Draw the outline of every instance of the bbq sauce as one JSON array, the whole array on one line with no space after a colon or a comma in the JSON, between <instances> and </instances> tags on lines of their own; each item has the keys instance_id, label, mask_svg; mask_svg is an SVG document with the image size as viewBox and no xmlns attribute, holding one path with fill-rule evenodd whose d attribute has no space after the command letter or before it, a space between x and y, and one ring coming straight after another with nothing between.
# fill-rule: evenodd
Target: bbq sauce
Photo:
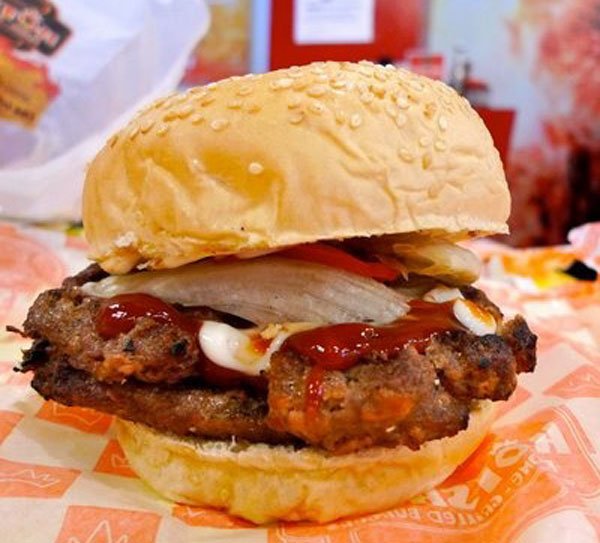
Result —
<instances>
[{"instance_id":1,"label":"bbq sauce","mask_svg":"<svg viewBox=\"0 0 600 543\"><path fill-rule=\"evenodd\" d=\"M305 387L305 413L311 420L317 416L322 399L324 385L323 380L326 370L346 370L354 366L363 356L374 353L383 356L393 355L408 346L413 347L422 354L431 338L441 333L454 330L465 330L453 315L453 301L442 303L432 303L419 300L414 300L409 303L410 307L409 313L391 324L380 326L361 323L345 323L316 328L292 335L284 343L281 349L293 351L305 357L311 364Z\"/></svg>"}]
</instances>

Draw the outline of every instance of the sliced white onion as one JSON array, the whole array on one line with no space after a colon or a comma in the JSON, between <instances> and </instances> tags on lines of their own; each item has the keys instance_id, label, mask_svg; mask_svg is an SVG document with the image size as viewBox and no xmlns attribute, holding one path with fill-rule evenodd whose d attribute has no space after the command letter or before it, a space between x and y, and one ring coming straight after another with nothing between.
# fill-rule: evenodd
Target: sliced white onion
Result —
<instances>
[{"instance_id":1,"label":"sliced white onion","mask_svg":"<svg viewBox=\"0 0 600 543\"><path fill-rule=\"evenodd\" d=\"M398 243L393 245L394 252L398 256L409 272L438 278L452 284L470 284L478 278L481 270L481 264L477 256L469 250L454 243L443 241L434 241L420 245L413 245L405 243Z\"/></svg>"},{"instance_id":2,"label":"sliced white onion","mask_svg":"<svg viewBox=\"0 0 600 543\"><path fill-rule=\"evenodd\" d=\"M429 291L423 296L423 300L426 301L436 303L442 303L458 299L464 298L461 292L458 288L454 288L443 286L438 286Z\"/></svg>"},{"instance_id":3,"label":"sliced white onion","mask_svg":"<svg viewBox=\"0 0 600 543\"><path fill-rule=\"evenodd\" d=\"M102 297L108 297L128 293L146 293L172 303L177 303L187 306L205 306L241 317L257 324L300 321L322 323L361 322L387 323L407 313L408 308L405 297L377 281L327 266L278 257L269 256L249 260L228 262L200 262L170 270L150 271L121 276L111 276L95 283L86 283L82 288L87 294Z\"/></svg>"},{"instance_id":4,"label":"sliced white onion","mask_svg":"<svg viewBox=\"0 0 600 543\"><path fill-rule=\"evenodd\" d=\"M482 308L470 300L458 299L453 303L453 312L458 321L474 334L480 336L496 333L497 325L496 321L493 315Z\"/></svg>"},{"instance_id":5,"label":"sliced white onion","mask_svg":"<svg viewBox=\"0 0 600 543\"><path fill-rule=\"evenodd\" d=\"M353 242L352 245L357 246L377 256L388 265L401 269L405 275L410 274L432 277L452 285L462 285L474 282L480 276L481 264L478 257L468 249L453 242L453 240L431 234L411 233L413 234L401 234L371 238L365 241ZM400 265L394 266L394 258Z\"/></svg>"}]
</instances>

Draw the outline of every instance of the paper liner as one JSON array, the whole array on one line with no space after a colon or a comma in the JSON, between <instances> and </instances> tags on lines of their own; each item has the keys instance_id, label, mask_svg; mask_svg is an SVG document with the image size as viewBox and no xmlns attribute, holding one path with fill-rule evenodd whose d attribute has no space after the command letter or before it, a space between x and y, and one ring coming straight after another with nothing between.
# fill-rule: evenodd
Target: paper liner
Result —
<instances>
[{"instance_id":1,"label":"paper liner","mask_svg":"<svg viewBox=\"0 0 600 543\"><path fill-rule=\"evenodd\" d=\"M481 447L441 486L391 511L322 525L288 524L260 527L218 511L169 503L152 492L131 471L111 429L112 418L89 409L69 408L43 400L29 387L30 377L11 371L25 342L14 335L0 331L0 541L42 543L165 543L201 541L228 541L244 543L290 543L495 542L537 543L541 541L591 543L599 540L600 527L600 283L571 282L554 288L520 291L508 275L493 279L488 276L480 281L489 296L508 313L522 312L539 337L539 362L535 374L520 375L518 389L509 401L500 405L499 417ZM85 246L80 239L64 232L22 228L2 223L0 231L2 246L0 273L0 324L21 325L26 309L38 292L57 283L61 277L85 267ZM594 264L600 253L600 225L588 225L572 235L573 246L560 249ZM485 258L508 252L517 259L540 258L540 251L515 251L488 244L479 249Z\"/></svg>"}]
</instances>

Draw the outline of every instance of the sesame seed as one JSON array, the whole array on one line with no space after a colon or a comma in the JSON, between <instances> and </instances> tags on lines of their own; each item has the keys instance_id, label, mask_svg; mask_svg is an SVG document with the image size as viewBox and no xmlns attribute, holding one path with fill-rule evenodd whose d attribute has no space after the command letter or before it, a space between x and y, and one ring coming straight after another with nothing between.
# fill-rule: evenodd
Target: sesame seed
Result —
<instances>
[{"instance_id":1,"label":"sesame seed","mask_svg":"<svg viewBox=\"0 0 600 543\"><path fill-rule=\"evenodd\" d=\"M302 101L300 97L299 96L295 96L288 102L287 106L289 109L293 109L298 107L301 105Z\"/></svg>"},{"instance_id":2,"label":"sesame seed","mask_svg":"<svg viewBox=\"0 0 600 543\"><path fill-rule=\"evenodd\" d=\"M206 95L205 97L200 100L200 102L201 106L205 106L215 101L215 96L213 95Z\"/></svg>"},{"instance_id":3,"label":"sesame seed","mask_svg":"<svg viewBox=\"0 0 600 543\"><path fill-rule=\"evenodd\" d=\"M311 69L311 73L316 75L320 75L325 73L323 69L324 68L318 67L320 66L316 66Z\"/></svg>"},{"instance_id":4,"label":"sesame seed","mask_svg":"<svg viewBox=\"0 0 600 543\"><path fill-rule=\"evenodd\" d=\"M386 74L384 71L377 69L376 68L374 75L375 78L380 81L386 81Z\"/></svg>"},{"instance_id":5,"label":"sesame seed","mask_svg":"<svg viewBox=\"0 0 600 543\"><path fill-rule=\"evenodd\" d=\"M362 118L360 114L356 113L351 116L350 120L350 124L351 128L355 128L359 127L362 123Z\"/></svg>"},{"instance_id":6,"label":"sesame seed","mask_svg":"<svg viewBox=\"0 0 600 543\"><path fill-rule=\"evenodd\" d=\"M359 81L356 85L356 86L361 93L367 92L369 89L369 87L367 83L363 81Z\"/></svg>"},{"instance_id":7,"label":"sesame seed","mask_svg":"<svg viewBox=\"0 0 600 543\"><path fill-rule=\"evenodd\" d=\"M171 103L174 104L179 104L187 100L187 96L184 94L178 94L174 96L173 96L171 100Z\"/></svg>"},{"instance_id":8,"label":"sesame seed","mask_svg":"<svg viewBox=\"0 0 600 543\"><path fill-rule=\"evenodd\" d=\"M410 104L406 96L400 95L396 98L396 104L399 108L404 109L408 109L410 105Z\"/></svg>"},{"instance_id":9,"label":"sesame seed","mask_svg":"<svg viewBox=\"0 0 600 543\"><path fill-rule=\"evenodd\" d=\"M323 83L328 81L329 79L328 75L326 74L320 74L315 77L316 81Z\"/></svg>"},{"instance_id":10,"label":"sesame seed","mask_svg":"<svg viewBox=\"0 0 600 543\"><path fill-rule=\"evenodd\" d=\"M227 104L227 107L230 109L238 109L242 107L243 103L242 101L238 99L234 99Z\"/></svg>"},{"instance_id":11,"label":"sesame seed","mask_svg":"<svg viewBox=\"0 0 600 543\"><path fill-rule=\"evenodd\" d=\"M302 90L306 88L308 86L309 82L305 79L296 79L293 85L293 89L296 90Z\"/></svg>"},{"instance_id":12,"label":"sesame seed","mask_svg":"<svg viewBox=\"0 0 600 543\"><path fill-rule=\"evenodd\" d=\"M300 71L295 71L291 72L288 72L287 76L294 79L298 79L303 77L303 73Z\"/></svg>"},{"instance_id":13,"label":"sesame seed","mask_svg":"<svg viewBox=\"0 0 600 543\"><path fill-rule=\"evenodd\" d=\"M244 106L244 110L248 112L249 113L255 113L261 110L261 106L255 103L251 102Z\"/></svg>"},{"instance_id":14,"label":"sesame seed","mask_svg":"<svg viewBox=\"0 0 600 543\"><path fill-rule=\"evenodd\" d=\"M405 148L401 148L398 153L402 160L406 162L411 162L414 160L414 156L409 150Z\"/></svg>"},{"instance_id":15,"label":"sesame seed","mask_svg":"<svg viewBox=\"0 0 600 543\"><path fill-rule=\"evenodd\" d=\"M192 124L200 124L204 119L203 115L202 115L198 113L194 113L196 114L192 115L190 121L191 119Z\"/></svg>"},{"instance_id":16,"label":"sesame seed","mask_svg":"<svg viewBox=\"0 0 600 543\"><path fill-rule=\"evenodd\" d=\"M341 79L336 79L331 81L331 86L335 89L341 89L345 87L346 85L346 81Z\"/></svg>"},{"instance_id":17,"label":"sesame seed","mask_svg":"<svg viewBox=\"0 0 600 543\"><path fill-rule=\"evenodd\" d=\"M170 98L162 105L160 109L165 110L173 108L176 104L176 103L174 100L175 96L173 96Z\"/></svg>"},{"instance_id":18,"label":"sesame seed","mask_svg":"<svg viewBox=\"0 0 600 543\"><path fill-rule=\"evenodd\" d=\"M375 96L372 92L366 91L361 94L360 97L361 102L368 104L372 102L375 97Z\"/></svg>"},{"instance_id":19,"label":"sesame seed","mask_svg":"<svg viewBox=\"0 0 600 543\"><path fill-rule=\"evenodd\" d=\"M424 113L427 118L432 118L437 110L437 106L434 102L430 102L425 105L424 109Z\"/></svg>"},{"instance_id":20,"label":"sesame seed","mask_svg":"<svg viewBox=\"0 0 600 543\"><path fill-rule=\"evenodd\" d=\"M170 110L169 110L163 115L162 119L167 122L177 118L177 111L173 109Z\"/></svg>"},{"instance_id":21,"label":"sesame seed","mask_svg":"<svg viewBox=\"0 0 600 543\"><path fill-rule=\"evenodd\" d=\"M244 85L237 90L237 95L242 96L246 96L252 93L253 92L253 88L249 85Z\"/></svg>"},{"instance_id":22,"label":"sesame seed","mask_svg":"<svg viewBox=\"0 0 600 543\"><path fill-rule=\"evenodd\" d=\"M178 118L183 119L187 118L193 111L193 107L189 105L185 105L178 109L176 113Z\"/></svg>"},{"instance_id":23,"label":"sesame seed","mask_svg":"<svg viewBox=\"0 0 600 543\"><path fill-rule=\"evenodd\" d=\"M396 117L395 120L397 126L400 127L404 126L406 123L408 119L406 115L400 112L399 112Z\"/></svg>"},{"instance_id":24,"label":"sesame seed","mask_svg":"<svg viewBox=\"0 0 600 543\"><path fill-rule=\"evenodd\" d=\"M130 140L133 140L138 135L139 131L139 126L135 126L129 133L128 136Z\"/></svg>"},{"instance_id":25,"label":"sesame seed","mask_svg":"<svg viewBox=\"0 0 600 543\"><path fill-rule=\"evenodd\" d=\"M163 124L157 130L157 135L162 136L166 134L169 130L169 125Z\"/></svg>"},{"instance_id":26,"label":"sesame seed","mask_svg":"<svg viewBox=\"0 0 600 543\"><path fill-rule=\"evenodd\" d=\"M220 131L224 129L229 125L229 121L226 119L214 119L210 124L211 128L216 131Z\"/></svg>"},{"instance_id":27,"label":"sesame seed","mask_svg":"<svg viewBox=\"0 0 600 543\"><path fill-rule=\"evenodd\" d=\"M307 94L312 97L319 97L325 94L327 90L323 85L314 85L307 90Z\"/></svg>"},{"instance_id":28,"label":"sesame seed","mask_svg":"<svg viewBox=\"0 0 600 543\"><path fill-rule=\"evenodd\" d=\"M416 80L412 80L411 82L410 80L410 86L416 91L422 91L424 88L423 84Z\"/></svg>"},{"instance_id":29,"label":"sesame seed","mask_svg":"<svg viewBox=\"0 0 600 543\"><path fill-rule=\"evenodd\" d=\"M430 138L427 136L423 136L419 138L419 145L423 147L426 147L430 145L431 143L431 138Z\"/></svg>"},{"instance_id":30,"label":"sesame seed","mask_svg":"<svg viewBox=\"0 0 600 543\"><path fill-rule=\"evenodd\" d=\"M289 120L291 124L298 124L303 121L304 116L304 112L300 111L296 111L298 112L293 113Z\"/></svg>"},{"instance_id":31,"label":"sesame seed","mask_svg":"<svg viewBox=\"0 0 600 543\"><path fill-rule=\"evenodd\" d=\"M393 104L388 102L385 106L385 110L387 114L391 117L395 118L398 112L396 106Z\"/></svg>"},{"instance_id":32,"label":"sesame seed","mask_svg":"<svg viewBox=\"0 0 600 543\"><path fill-rule=\"evenodd\" d=\"M338 124L342 124L346 122L347 118L347 117L346 113L342 110L336 110L335 113L335 119Z\"/></svg>"},{"instance_id":33,"label":"sesame seed","mask_svg":"<svg viewBox=\"0 0 600 543\"><path fill-rule=\"evenodd\" d=\"M446 117L442 115L438 118L438 124L441 130L444 131L448 128L448 121Z\"/></svg>"},{"instance_id":34,"label":"sesame seed","mask_svg":"<svg viewBox=\"0 0 600 543\"><path fill-rule=\"evenodd\" d=\"M422 158L422 165L423 169L427 170L431 164L432 162L432 160L431 155L427 154L424 154Z\"/></svg>"},{"instance_id":35,"label":"sesame seed","mask_svg":"<svg viewBox=\"0 0 600 543\"><path fill-rule=\"evenodd\" d=\"M443 151L446 150L447 146L445 142L441 140L437 140L434 145L435 149L439 151Z\"/></svg>"},{"instance_id":36,"label":"sesame seed","mask_svg":"<svg viewBox=\"0 0 600 543\"><path fill-rule=\"evenodd\" d=\"M293 80L289 78L281 78L277 80L276 81L277 88L283 89L291 87L293 83Z\"/></svg>"},{"instance_id":37,"label":"sesame seed","mask_svg":"<svg viewBox=\"0 0 600 543\"><path fill-rule=\"evenodd\" d=\"M111 148L114 147L118 140L118 134L114 134L108 141L108 144Z\"/></svg>"},{"instance_id":38,"label":"sesame seed","mask_svg":"<svg viewBox=\"0 0 600 543\"><path fill-rule=\"evenodd\" d=\"M248 166L248 172L253 175L257 175L261 174L264 170L264 169L263 165L258 162L251 162Z\"/></svg>"},{"instance_id":39,"label":"sesame seed","mask_svg":"<svg viewBox=\"0 0 600 543\"><path fill-rule=\"evenodd\" d=\"M325 110L325 106L319 101L315 101L310 104L309 109L312 112L320 115Z\"/></svg>"},{"instance_id":40,"label":"sesame seed","mask_svg":"<svg viewBox=\"0 0 600 543\"><path fill-rule=\"evenodd\" d=\"M140 131L144 134L148 132L154 126L155 122L154 120L150 119L148 119L143 122L140 127Z\"/></svg>"},{"instance_id":41,"label":"sesame seed","mask_svg":"<svg viewBox=\"0 0 600 543\"><path fill-rule=\"evenodd\" d=\"M384 85L378 84L374 84L372 85L371 86L371 92L375 95L381 98L385 95L385 93L386 89L385 89Z\"/></svg>"},{"instance_id":42,"label":"sesame seed","mask_svg":"<svg viewBox=\"0 0 600 543\"><path fill-rule=\"evenodd\" d=\"M153 102L152 106L155 108L159 108L161 106L167 101L168 97L162 97Z\"/></svg>"}]
</instances>

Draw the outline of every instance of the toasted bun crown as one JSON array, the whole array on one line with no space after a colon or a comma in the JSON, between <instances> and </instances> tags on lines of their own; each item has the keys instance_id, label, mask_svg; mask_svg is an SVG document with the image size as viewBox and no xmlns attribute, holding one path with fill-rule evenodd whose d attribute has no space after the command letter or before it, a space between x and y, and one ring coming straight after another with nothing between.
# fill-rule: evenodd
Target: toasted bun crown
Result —
<instances>
[{"instance_id":1,"label":"toasted bun crown","mask_svg":"<svg viewBox=\"0 0 600 543\"><path fill-rule=\"evenodd\" d=\"M93 257L110 273L125 273L141 262L152 268L171 268L208 256L266 249L305 242L436 229L451 233L505 233L510 200L501 162L486 127L468 103L447 85L401 70L368 64L326 62L226 80L152 103L109 141L89 167L84 193L83 219Z\"/></svg>"}]
</instances>

